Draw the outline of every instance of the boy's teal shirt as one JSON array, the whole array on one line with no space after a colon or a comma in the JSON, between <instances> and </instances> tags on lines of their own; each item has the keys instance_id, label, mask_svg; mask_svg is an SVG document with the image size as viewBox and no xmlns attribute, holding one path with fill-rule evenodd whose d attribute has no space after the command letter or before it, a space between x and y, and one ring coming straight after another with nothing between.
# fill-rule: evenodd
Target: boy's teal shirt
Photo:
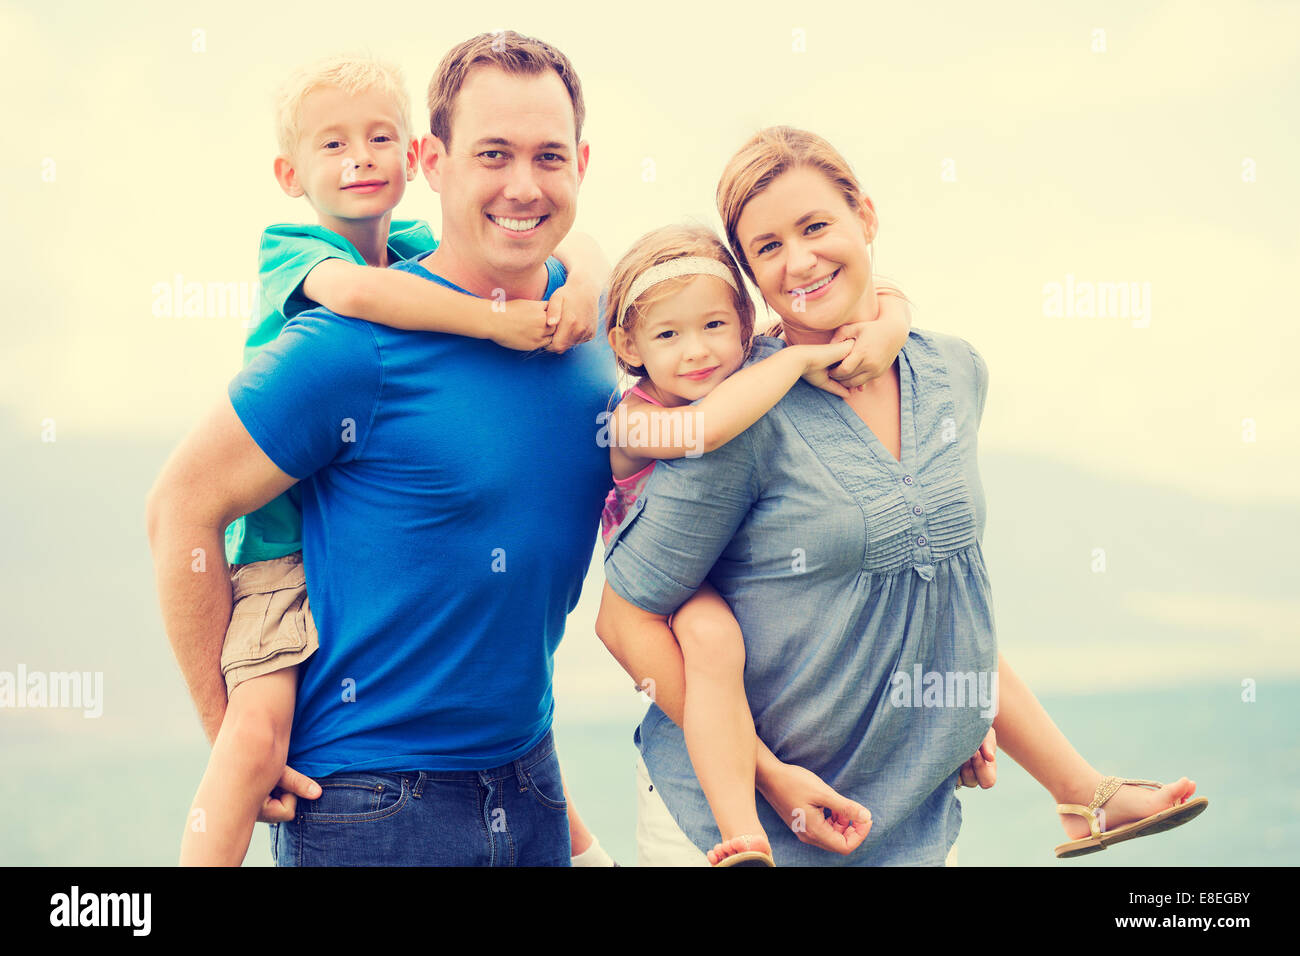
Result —
<instances>
[{"instance_id":1,"label":"boy's teal shirt","mask_svg":"<svg viewBox=\"0 0 1300 956\"><path fill-rule=\"evenodd\" d=\"M246 366L264 347L275 340L292 317L317 305L303 295L302 284L312 269L327 258L339 258L366 266L365 259L348 239L318 224L281 224L268 227L262 235L259 253L259 294L257 302L257 317L245 341L244 362ZM282 557L302 550L302 520L299 488L297 484L261 508L235 521L225 531L226 560L233 565ZM391 220L387 254L391 262L417 257L435 250L438 244L428 224L421 220Z\"/></svg>"}]
</instances>

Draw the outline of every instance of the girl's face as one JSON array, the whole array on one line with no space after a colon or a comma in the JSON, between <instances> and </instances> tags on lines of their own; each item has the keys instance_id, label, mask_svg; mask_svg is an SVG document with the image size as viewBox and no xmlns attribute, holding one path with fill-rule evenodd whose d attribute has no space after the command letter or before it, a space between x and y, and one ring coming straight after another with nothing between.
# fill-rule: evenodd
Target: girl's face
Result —
<instances>
[{"instance_id":1,"label":"girl's face","mask_svg":"<svg viewBox=\"0 0 1300 956\"><path fill-rule=\"evenodd\" d=\"M765 301L781 318L786 329L812 334L829 332L850 321L874 317L875 299L869 245L876 233L877 221L871 201L864 195L857 210L849 208L841 191L819 170L801 167L786 171L746 204L737 223L737 236ZM863 314L864 303L870 306L870 315Z\"/></svg>"},{"instance_id":2,"label":"girl's face","mask_svg":"<svg viewBox=\"0 0 1300 956\"><path fill-rule=\"evenodd\" d=\"M733 292L723 280L710 275L696 275L679 291L642 311L630 337L623 337L623 347L630 364L643 366L665 405L689 404L705 395L743 365L745 349L741 339L741 322L733 302Z\"/></svg>"}]
</instances>

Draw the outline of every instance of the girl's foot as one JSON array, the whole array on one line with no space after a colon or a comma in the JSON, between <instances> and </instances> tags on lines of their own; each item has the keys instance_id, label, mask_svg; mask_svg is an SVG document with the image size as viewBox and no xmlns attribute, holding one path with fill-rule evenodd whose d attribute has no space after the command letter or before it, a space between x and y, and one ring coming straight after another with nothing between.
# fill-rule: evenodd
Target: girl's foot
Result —
<instances>
[{"instance_id":1,"label":"girl's foot","mask_svg":"<svg viewBox=\"0 0 1300 956\"><path fill-rule=\"evenodd\" d=\"M1123 786L1096 811L1103 832L1111 831L1123 825L1137 821L1184 802L1194 795L1196 783L1184 777L1157 790L1134 786ZM1075 840L1087 838L1090 834L1088 820L1076 814L1059 814L1068 839ZM1102 780L1099 776L1089 784L1093 789L1085 794L1082 790L1059 802L1088 805L1093 798L1096 786Z\"/></svg>"},{"instance_id":2,"label":"girl's foot","mask_svg":"<svg viewBox=\"0 0 1300 956\"><path fill-rule=\"evenodd\" d=\"M772 852L770 844L765 834L761 832L757 834L744 834L728 840L724 840L716 845L707 855L710 864L716 866L726 859L737 854L751 851L764 853L770 856Z\"/></svg>"}]
</instances>

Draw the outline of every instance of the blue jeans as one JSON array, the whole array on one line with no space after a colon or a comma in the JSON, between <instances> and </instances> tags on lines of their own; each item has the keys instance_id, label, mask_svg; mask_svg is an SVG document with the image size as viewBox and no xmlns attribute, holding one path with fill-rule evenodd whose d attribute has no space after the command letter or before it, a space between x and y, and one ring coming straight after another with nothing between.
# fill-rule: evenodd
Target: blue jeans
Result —
<instances>
[{"instance_id":1,"label":"blue jeans","mask_svg":"<svg viewBox=\"0 0 1300 956\"><path fill-rule=\"evenodd\" d=\"M316 801L299 800L297 816L290 822L270 825L272 854L278 866L570 866L570 844L566 804L551 732L535 748L510 764L483 771L340 772L319 779L323 793Z\"/></svg>"}]
</instances>

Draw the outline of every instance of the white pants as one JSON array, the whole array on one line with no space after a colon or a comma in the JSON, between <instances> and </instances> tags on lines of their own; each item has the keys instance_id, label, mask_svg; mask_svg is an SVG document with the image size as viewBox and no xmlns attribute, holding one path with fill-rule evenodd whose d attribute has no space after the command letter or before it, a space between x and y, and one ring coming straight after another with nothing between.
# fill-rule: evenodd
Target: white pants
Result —
<instances>
[{"instance_id":1,"label":"white pants","mask_svg":"<svg viewBox=\"0 0 1300 956\"><path fill-rule=\"evenodd\" d=\"M658 792L654 787L643 759L638 757L636 768L638 798L637 817L637 838L638 866L653 867L709 866L707 858L690 840L676 823ZM957 866L957 846L955 843L945 862L945 866Z\"/></svg>"}]
</instances>

